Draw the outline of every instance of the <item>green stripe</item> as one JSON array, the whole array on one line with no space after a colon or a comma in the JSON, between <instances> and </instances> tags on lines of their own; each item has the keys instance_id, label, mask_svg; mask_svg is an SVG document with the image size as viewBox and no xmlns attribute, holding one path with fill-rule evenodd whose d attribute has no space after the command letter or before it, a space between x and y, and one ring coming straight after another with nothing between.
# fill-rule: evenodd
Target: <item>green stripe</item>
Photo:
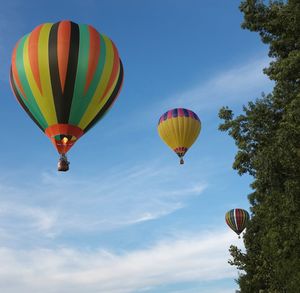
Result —
<instances>
[{"instance_id":1,"label":"green stripe","mask_svg":"<svg viewBox=\"0 0 300 293\"><path fill-rule=\"evenodd\" d=\"M78 125L79 124L89 105L100 81L103 71L105 62L106 54L106 48L104 40L100 33L100 54L97 67L90 85L87 92L85 96L83 96L83 93L85 85L86 78L86 74L87 68L84 72L84 83L80 84L81 88L79 89L81 94L77 94L76 86L77 84L77 78L76 80L75 91L72 104L70 117L69 122L74 125ZM89 35L89 32L86 32L85 41L89 46L89 40L86 40ZM80 25L80 50L81 48L81 42L84 42L81 38L81 34L82 30ZM88 59L89 58L85 58L86 68L88 67ZM79 52L79 58L81 58L81 49ZM85 57L89 57L88 56L89 51L88 50ZM81 60L78 61L81 62Z\"/></svg>"},{"instance_id":2,"label":"green stripe","mask_svg":"<svg viewBox=\"0 0 300 293\"><path fill-rule=\"evenodd\" d=\"M75 122L80 114L81 109L83 105L83 101L85 100L84 95L84 89L86 81L86 76L88 68L89 46L90 44L88 26L86 25L79 25L79 51L78 55L77 68L76 77L73 95L71 108L69 120L69 123L77 125L79 123Z\"/></svg>"},{"instance_id":3,"label":"green stripe","mask_svg":"<svg viewBox=\"0 0 300 293\"><path fill-rule=\"evenodd\" d=\"M35 98L32 92L26 76L25 68L24 67L23 56L24 46L25 42L29 36L30 35L26 35L21 40L17 49L16 58L16 65L21 84L22 84L23 89L27 99L23 97L21 92L19 92L22 99L24 103L28 109L41 126L44 130L45 129L49 126L48 125L46 121L35 100Z\"/></svg>"}]
</instances>

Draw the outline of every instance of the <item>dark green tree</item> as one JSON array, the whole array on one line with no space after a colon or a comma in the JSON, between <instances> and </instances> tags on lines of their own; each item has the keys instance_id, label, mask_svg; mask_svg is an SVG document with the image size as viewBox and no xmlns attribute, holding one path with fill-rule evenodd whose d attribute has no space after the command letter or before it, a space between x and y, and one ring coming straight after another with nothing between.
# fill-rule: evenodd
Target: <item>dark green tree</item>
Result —
<instances>
[{"instance_id":1,"label":"dark green tree","mask_svg":"<svg viewBox=\"0 0 300 293\"><path fill-rule=\"evenodd\" d=\"M244 15L243 28L259 33L262 42L269 46L270 66L263 71L276 83L272 92L243 107L243 114L237 116L227 107L220 109L219 116L223 121L219 128L222 131L227 131L234 140L238 148L233 167L241 175L247 173L253 176L253 181L251 185L253 192L248 196L251 207L251 219L244 235L245 253L234 246L229 247L233 259L228 262L235 266L241 271L237 281L240 287L241 293L295 293L300 292L300 4L300 0L280 1L244 0L239 7Z\"/></svg>"}]
</instances>

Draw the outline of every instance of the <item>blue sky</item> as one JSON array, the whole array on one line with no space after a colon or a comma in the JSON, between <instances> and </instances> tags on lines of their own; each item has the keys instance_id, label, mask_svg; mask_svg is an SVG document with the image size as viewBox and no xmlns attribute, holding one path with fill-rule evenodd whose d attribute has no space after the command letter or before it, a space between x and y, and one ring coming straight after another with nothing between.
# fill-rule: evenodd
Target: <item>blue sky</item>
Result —
<instances>
[{"instance_id":1,"label":"blue sky","mask_svg":"<svg viewBox=\"0 0 300 293\"><path fill-rule=\"evenodd\" d=\"M228 293L238 289L234 281L238 273L227 264L229 245L234 244L243 247L242 242L224 223L224 212L235 207L249 208L247 199L251 177L239 177L232 168L236 148L231 138L217 130L219 123L218 110L226 104L239 113L247 101L260 97L261 92L271 92L272 84L261 72L268 65L267 48L262 45L257 35L241 29L242 16L238 9L239 1L215 0L208 1L186 0L147 0L23 1L1 1L0 20L0 79L1 93L0 122L2 134L0 151L0 291L7 293L30 293L34 292L55 293L131 293L135 292L164 293ZM57 155L51 143L20 108L10 89L8 78L11 52L18 39L41 23L58 21L64 19L90 24L113 40L117 46L124 65L124 85L119 97L108 115L76 144L69 153L70 172L61 174L56 171ZM185 165L180 166L176 155L164 145L157 133L157 122L161 114L173 107L184 107L196 111L202 122L202 131L197 141L187 154Z\"/></svg>"}]
</instances>

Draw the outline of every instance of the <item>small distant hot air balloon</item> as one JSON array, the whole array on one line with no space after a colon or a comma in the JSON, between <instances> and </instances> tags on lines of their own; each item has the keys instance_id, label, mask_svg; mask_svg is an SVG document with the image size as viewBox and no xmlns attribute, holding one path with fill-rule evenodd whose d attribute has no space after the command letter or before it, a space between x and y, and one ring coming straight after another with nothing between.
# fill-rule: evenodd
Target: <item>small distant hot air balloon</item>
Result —
<instances>
[{"instance_id":1,"label":"small distant hot air balloon","mask_svg":"<svg viewBox=\"0 0 300 293\"><path fill-rule=\"evenodd\" d=\"M58 166L58 171L67 171L69 164L65 155L79 138L95 125L105 114L115 101L121 88L123 79L123 67L117 49L111 40L104 35L99 33L90 25L79 24L69 21L62 21L55 23L46 23L39 26L19 40L13 51L10 78L11 86L16 97L22 107L36 124L48 137L61 155Z\"/></svg>"},{"instance_id":2,"label":"small distant hot air balloon","mask_svg":"<svg viewBox=\"0 0 300 293\"><path fill-rule=\"evenodd\" d=\"M197 115L192 111L187 109L181 108L175 108L164 113L160 118L158 124L158 132L162 140L179 156L180 160L180 164L184 163L183 157L188 150L193 144L197 138L200 132L201 128L201 122Z\"/></svg>"},{"instance_id":3,"label":"small distant hot air balloon","mask_svg":"<svg viewBox=\"0 0 300 293\"><path fill-rule=\"evenodd\" d=\"M240 235L245 228L249 220L249 214L246 210L237 208L238 209L233 209L227 212L225 216L225 219L228 226L238 235Z\"/></svg>"}]
</instances>

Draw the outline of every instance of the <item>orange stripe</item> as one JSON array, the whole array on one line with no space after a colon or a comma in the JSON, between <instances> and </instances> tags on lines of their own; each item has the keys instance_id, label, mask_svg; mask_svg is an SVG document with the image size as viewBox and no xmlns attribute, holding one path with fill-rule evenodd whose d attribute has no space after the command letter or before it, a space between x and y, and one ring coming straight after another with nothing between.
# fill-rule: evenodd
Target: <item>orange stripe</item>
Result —
<instances>
[{"instance_id":1,"label":"orange stripe","mask_svg":"<svg viewBox=\"0 0 300 293\"><path fill-rule=\"evenodd\" d=\"M120 66L119 67L120 63L118 52L113 42L112 43L112 44L114 52L114 62L112 70L109 81L106 88L104 93L101 98L100 101L105 97L107 93L110 89L112 85L115 80Z\"/></svg>"},{"instance_id":2,"label":"orange stripe","mask_svg":"<svg viewBox=\"0 0 300 293\"><path fill-rule=\"evenodd\" d=\"M16 62L16 56L17 48L19 44L20 41L19 40L15 47L13 51L12 58L12 73L14 80L17 85L18 88L21 92L24 98L27 100L27 98L25 94L24 90L20 81L17 69Z\"/></svg>"},{"instance_id":3,"label":"orange stripe","mask_svg":"<svg viewBox=\"0 0 300 293\"><path fill-rule=\"evenodd\" d=\"M43 26L44 25L39 25L41 26L36 27L31 33L29 37L29 42L28 47L29 45L28 51L30 64L34 78L36 82L41 93L42 95L42 89L41 85L39 69L38 56L38 47L39 37L40 31Z\"/></svg>"},{"instance_id":4,"label":"orange stripe","mask_svg":"<svg viewBox=\"0 0 300 293\"><path fill-rule=\"evenodd\" d=\"M64 92L64 90L66 78L68 63L70 45L71 25L70 21L61 21L58 28L57 41L57 46L58 64L60 80L61 84L62 92Z\"/></svg>"},{"instance_id":5,"label":"orange stripe","mask_svg":"<svg viewBox=\"0 0 300 293\"><path fill-rule=\"evenodd\" d=\"M83 131L82 129L74 125L68 124L54 124L45 129L45 134L50 138L57 135L62 135L60 134L75 136L77 139L82 136L84 132Z\"/></svg>"},{"instance_id":6,"label":"orange stripe","mask_svg":"<svg viewBox=\"0 0 300 293\"><path fill-rule=\"evenodd\" d=\"M90 85L97 67L99 59L100 51L100 38L99 34L93 27L89 26L88 26L90 38L89 58L88 68L86 78L86 82L84 90L85 95Z\"/></svg>"}]
</instances>

